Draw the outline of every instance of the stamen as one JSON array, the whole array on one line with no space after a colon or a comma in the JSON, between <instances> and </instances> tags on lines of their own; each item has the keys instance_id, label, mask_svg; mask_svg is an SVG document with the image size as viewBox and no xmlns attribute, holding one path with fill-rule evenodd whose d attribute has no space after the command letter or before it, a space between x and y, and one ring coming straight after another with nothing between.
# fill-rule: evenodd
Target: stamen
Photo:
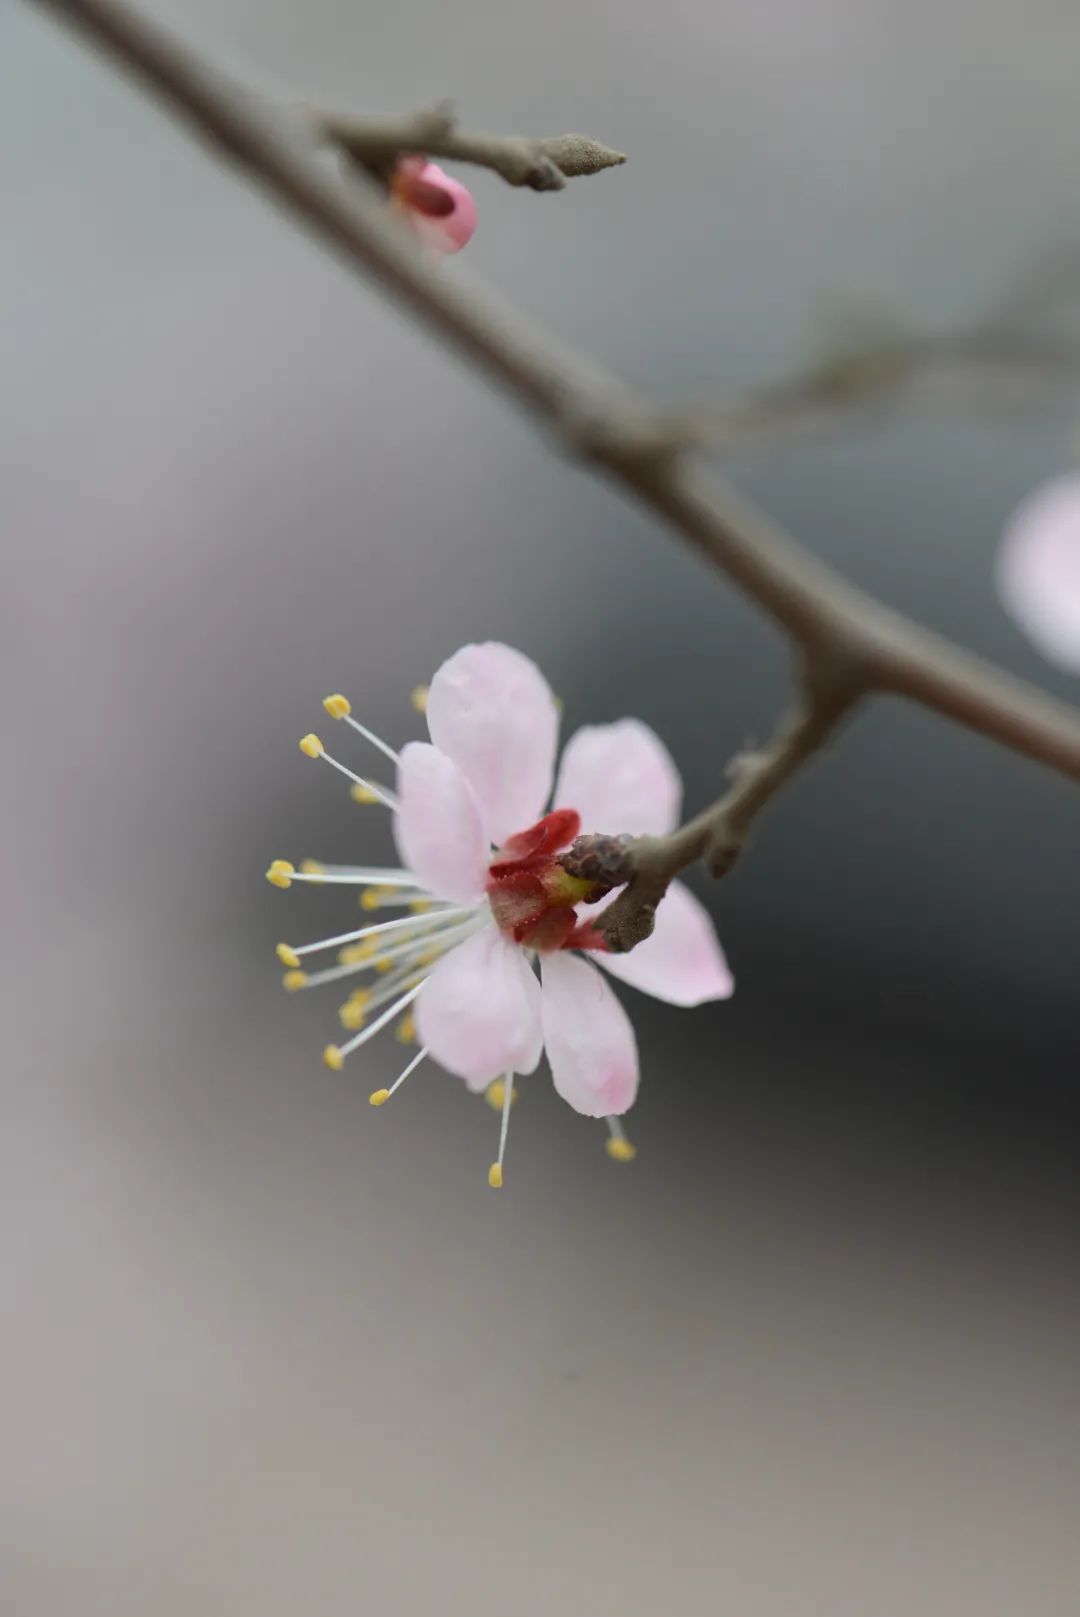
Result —
<instances>
[{"instance_id":1,"label":"stamen","mask_svg":"<svg viewBox=\"0 0 1080 1617\"><path fill-rule=\"evenodd\" d=\"M323 1054L324 1063L332 1070L340 1071L345 1058L370 1040L412 1002L420 992L424 985L422 981L399 998L370 1025L358 1033L343 1046L328 1045Z\"/></svg>"},{"instance_id":2,"label":"stamen","mask_svg":"<svg viewBox=\"0 0 1080 1617\"><path fill-rule=\"evenodd\" d=\"M277 860L271 866L266 876L274 885L287 886L293 881L363 885L377 883L390 889L396 888L418 890L421 886L415 875L405 870L383 869L375 867L357 867L340 865L323 865L311 860L305 860L298 872L287 861ZM273 874L279 867L286 880L274 880Z\"/></svg>"},{"instance_id":3,"label":"stamen","mask_svg":"<svg viewBox=\"0 0 1080 1617\"><path fill-rule=\"evenodd\" d=\"M470 906L457 906L441 910L433 915L412 915L372 924L326 939L293 948L284 943L277 946L278 958L287 966L299 966L299 957L323 950L355 942L359 940L389 932L405 930L421 935L425 935L437 928L446 919L472 913Z\"/></svg>"},{"instance_id":4,"label":"stamen","mask_svg":"<svg viewBox=\"0 0 1080 1617\"><path fill-rule=\"evenodd\" d=\"M393 1095L406 1079L420 1064L427 1057L428 1051L424 1046L409 1063L390 1087L376 1090L369 1097L370 1104L374 1106L381 1106Z\"/></svg>"},{"instance_id":5,"label":"stamen","mask_svg":"<svg viewBox=\"0 0 1080 1617\"><path fill-rule=\"evenodd\" d=\"M310 733L299 742L301 751L310 758L323 760L356 785L373 793L376 799L392 810L397 808L397 800L396 795L386 789L377 786L358 775L327 753L323 743L317 735Z\"/></svg>"},{"instance_id":6,"label":"stamen","mask_svg":"<svg viewBox=\"0 0 1080 1617\"><path fill-rule=\"evenodd\" d=\"M283 890L288 888L296 877L295 867L287 860L278 859L272 862L266 873L266 879L273 885Z\"/></svg>"},{"instance_id":7,"label":"stamen","mask_svg":"<svg viewBox=\"0 0 1080 1617\"><path fill-rule=\"evenodd\" d=\"M446 901L435 900L430 897L417 897L409 891L395 891L388 888L370 887L361 897L362 908L373 911L378 909L407 907L416 915L450 907Z\"/></svg>"},{"instance_id":8,"label":"stamen","mask_svg":"<svg viewBox=\"0 0 1080 1617\"><path fill-rule=\"evenodd\" d=\"M484 1092L484 1097L486 1101L493 1110L502 1111L505 1097L504 1093L505 1087L504 1080L498 1079L492 1082ZM514 1086L511 1095L511 1105L515 1103L519 1094Z\"/></svg>"},{"instance_id":9,"label":"stamen","mask_svg":"<svg viewBox=\"0 0 1080 1617\"><path fill-rule=\"evenodd\" d=\"M503 1163L507 1141L509 1117L514 1090L512 1072L508 1072L502 1081L503 1087L503 1098L498 1155L496 1162L491 1165L488 1175L488 1183L491 1188L500 1188L503 1183Z\"/></svg>"},{"instance_id":10,"label":"stamen","mask_svg":"<svg viewBox=\"0 0 1080 1617\"><path fill-rule=\"evenodd\" d=\"M347 724L381 752L396 765L399 761L399 755L375 734L351 716L351 703L342 694L335 694L324 699L323 706L327 713L334 719L344 719Z\"/></svg>"},{"instance_id":11,"label":"stamen","mask_svg":"<svg viewBox=\"0 0 1080 1617\"><path fill-rule=\"evenodd\" d=\"M609 1137L605 1144L608 1155L614 1160L625 1163L634 1160L637 1154L636 1148L626 1136L619 1118L610 1116L605 1119L609 1130Z\"/></svg>"},{"instance_id":12,"label":"stamen","mask_svg":"<svg viewBox=\"0 0 1080 1617\"><path fill-rule=\"evenodd\" d=\"M476 919L471 914L466 921L441 931L431 928L408 938L397 946L361 960L354 960L307 975L290 973L285 975L304 977L304 981L294 983L296 987L317 987L367 970L388 971L393 961L406 957L405 963L412 965L431 964L452 944L461 941L478 929Z\"/></svg>"}]
</instances>

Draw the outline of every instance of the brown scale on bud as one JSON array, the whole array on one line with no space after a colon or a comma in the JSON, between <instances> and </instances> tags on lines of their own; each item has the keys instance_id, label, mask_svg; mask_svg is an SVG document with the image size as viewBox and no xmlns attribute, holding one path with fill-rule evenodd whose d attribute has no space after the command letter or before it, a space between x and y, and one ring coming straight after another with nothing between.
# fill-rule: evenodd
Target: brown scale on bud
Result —
<instances>
[{"instance_id":1,"label":"brown scale on bud","mask_svg":"<svg viewBox=\"0 0 1080 1617\"><path fill-rule=\"evenodd\" d=\"M558 856L558 862L569 875L593 884L594 890L589 901L594 901L627 882L633 873L631 851L633 839L625 835L587 834L576 838L569 849Z\"/></svg>"}]
</instances>

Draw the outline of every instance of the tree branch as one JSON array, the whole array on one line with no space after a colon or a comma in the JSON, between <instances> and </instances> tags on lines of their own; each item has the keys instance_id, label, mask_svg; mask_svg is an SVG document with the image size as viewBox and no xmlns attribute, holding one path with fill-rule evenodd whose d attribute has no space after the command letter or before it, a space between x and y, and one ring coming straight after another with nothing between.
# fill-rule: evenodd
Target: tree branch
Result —
<instances>
[{"instance_id":1,"label":"tree branch","mask_svg":"<svg viewBox=\"0 0 1080 1617\"><path fill-rule=\"evenodd\" d=\"M416 152L488 168L511 185L542 191L563 189L567 178L589 175L626 162L625 154L575 133L547 138L509 137L459 131L451 106L444 104L403 119L368 119L316 109L306 109L304 114L317 137L342 149L351 159L379 176L386 173L401 152Z\"/></svg>"},{"instance_id":2,"label":"tree branch","mask_svg":"<svg viewBox=\"0 0 1080 1617\"><path fill-rule=\"evenodd\" d=\"M757 812L815 750L854 703L871 692L890 692L915 701L1069 777L1080 781L1080 712L955 647L852 586L704 468L671 434L669 423L600 370L534 329L495 299L435 270L385 208L379 187L358 170L344 177L325 170L312 128L237 85L162 28L118 0L29 0L76 28L158 94L181 120L317 236L542 422L561 444L654 512L748 595L802 651L812 692L824 669L842 700L813 694L754 766L744 769L728 797L674 835L675 854L638 847L634 882L613 922L620 938L632 939L634 904L649 907L665 869L679 868L710 846L739 846Z\"/></svg>"}]
</instances>

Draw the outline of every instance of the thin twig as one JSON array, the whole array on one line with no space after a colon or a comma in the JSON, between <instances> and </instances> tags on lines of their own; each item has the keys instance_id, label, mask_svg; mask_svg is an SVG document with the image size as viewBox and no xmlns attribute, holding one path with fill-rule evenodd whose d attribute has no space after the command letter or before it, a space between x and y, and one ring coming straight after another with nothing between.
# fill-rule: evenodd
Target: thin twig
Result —
<instances>
[{"instance_id":1,"label":"thin twig","mask_svg":"<svg viewBox=\"0 0 1080 1617\"><path fill-rule=\"evenodd\" d=\"M604 886L622 886L622 890L595 923L613 952L626 952L652 932L656 909L674 876L701 858L716 877L727 874L743 850L756 818L793 775L830 739L864 694L844 666L820 665L805 671L798 701L765 748L739 754L728 767L734 783L724 796L671 834L628 839L588 835L580 837L560 861L571 874L586 876L602 869Z\"/></svg>"},{"instance_id":2,"label":"thin twig","mask_svg":"<svg viewBox=\"0 0 1080 1617\"><path fill-rule=\"evenodd\" d=\"M672 412L667 425L673 436L729 456L759 453L781 442L860 424L867 427L906 408L1001 412L1050 401L1080 385L1080 349L1076 344L1036 336L980 328L949 335L921 335L873 343L826 360L778 383Z\"/></svg>"},{"instance_id":3,"label":"thin twig","mask_svg":"<svg viewBox=\"0 0 1080 1617\"><path fill-rule=\"evenodd\" d=\"M304 114L317 137L343 150L351 159L377 174L384 174L399 154L412 151L489 168L510 185L545 191L562 189L567 178L590 175L626 162L625 154L575 133L545 138L499 136L459 130L451 108L445 104L402 119L369 119L317 109L305 109Z\"/></svg>"},{"instance_id":4,"label":"thin twig","mask_svg":"<svg viewBox=\"0 0 1080 1617\"><path fill-rule=\"evenodd\" d=\"M813 708L780 737L759 771L750 770L725 801L686 827L679 854L708 844L714 815L740 829L818 746L849 706L871 692L891 692L913 700L1073 779L1080 780L1080 712L982 661L889 609L840 577L673 442L663 418L589 363L535 330L487 293L482 295L436 271L388 215L377 185L362 174L334 175L321 163L313 132L299 120L231 81L175 37L118 0L29 0L70 23L161 96L178 116L358 271L365 273L499 387L539 418L564 446L652 510L743 590L800 649L809 669L827 668L845 700L821 731ZM629 927L635 900L628 893L618 925Z\"/></svg>"}]
</instances>

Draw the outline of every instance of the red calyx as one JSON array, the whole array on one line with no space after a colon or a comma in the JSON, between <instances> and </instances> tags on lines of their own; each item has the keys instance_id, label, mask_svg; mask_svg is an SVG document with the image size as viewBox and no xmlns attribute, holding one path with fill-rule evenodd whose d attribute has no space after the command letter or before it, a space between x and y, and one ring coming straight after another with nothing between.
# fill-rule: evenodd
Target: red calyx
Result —
<instances>
[{"instance_id":1,"label":"red calyx","mask_svg":"<svg viewBox=\"0 0 1080 1617\"><path fill-rule=\"evenodd\" d=\"M580 832L580 815L573 809L560 809L550 813L528 828L509 837L497 853L490 869L491 876L497 879L514 871L526 868L537 862L549 860L554 853L569 846Z\"/></svg>"},{"instance_id":2,"label":"red calyx","mask_svg":"<svg viewBox=\"0 0 1080 1617\"><path fill-rule=\"evenodd\" d=\"M596 952L609 952L609 945L604 935L599 931L591 920L587 920L575 926L560 947L567 949L590 950Z\"/></svg>"}]
</instances>

